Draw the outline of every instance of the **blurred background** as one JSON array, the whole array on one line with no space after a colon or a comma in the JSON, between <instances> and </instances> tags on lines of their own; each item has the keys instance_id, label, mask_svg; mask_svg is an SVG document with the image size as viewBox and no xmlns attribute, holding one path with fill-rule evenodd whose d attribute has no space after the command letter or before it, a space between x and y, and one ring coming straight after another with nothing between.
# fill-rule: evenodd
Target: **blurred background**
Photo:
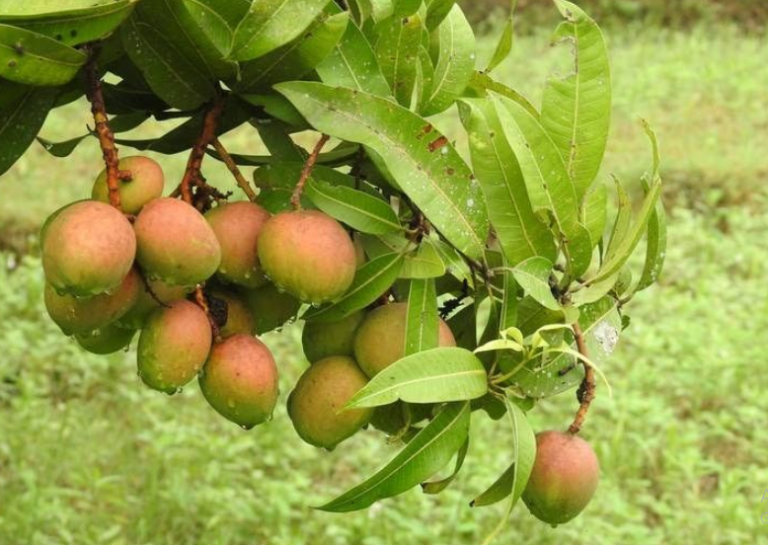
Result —
<instances>
[{"instance_id":1,"label":"blurred background","mask_svg":"<svg viewBox=\"0 0 768 545\"><path fill-rule=\"evenodd\" d=\"M605 28L612 61L614 92L612 132L601 181L608 184L611 172L637 190L640 175L650 167L650 148L637 120L646 117L657 131L662 149L664 198L671 222L666 268L659 285L637 297L627 309L633 319L606 371L614 387L612 400L600 387L584 432L601 459L602 479L597 496L580 519L553 530L532 518L520 504L496 543L556 544L735 544L756 543L768 538L763 492L768 488L768 374L765 370L768 344L768 43L765 33L768 5L764 0L584 0L579 3ZM0 182L0 445L0 544L258 545L263 544L478 544L503 515L504 505L470 510L467 502L506 469L510 455L504 433L480 413L473 420L473 443L461 477L441 496L431 497L414 490L362 512L334 516L310 509L371 473L396 451L379 434L361 433L330 454L304 445L295 434L283 408L287 394L306 364L300 350L298 325L267 336L282 372L281 400L273 421L247 433L219 417L204 403L195 383L171 398L143 388L136 376L133 350L108 357L91 356L61 334L45 314L36 233L45 217L61 205L89 195L92 181L102 167L96 140L87 140L67 159L54 159L36 143ZM520 0L513 54L494 74L539 105L546 74L569 69L568 46L551 47L549 38L559 16L546 0ZM479 27L479 66L492 54L509 0L467 0L462 4ZM41 135L56 142L83 134L90 115L82 100L51 113ZM571 393L541 403L531 418L536 429L565 428L577 405ZM230 151L254 153L264 151L254 132L244 129L223 138ZM209 159L205 175L222 189L235 189L227 170ZM159 156L171 187L181 176L185 156ZM456 120L447 115L440 124L461 149L463 140ZM159 136L170 126L147 123L127 136Z\"/></svg>"}]
</instances>

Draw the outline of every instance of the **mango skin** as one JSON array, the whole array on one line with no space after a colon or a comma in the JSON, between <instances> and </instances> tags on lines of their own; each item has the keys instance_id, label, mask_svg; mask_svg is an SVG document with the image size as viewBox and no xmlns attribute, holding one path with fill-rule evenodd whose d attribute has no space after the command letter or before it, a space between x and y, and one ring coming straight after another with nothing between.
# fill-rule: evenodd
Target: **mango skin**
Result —
<instances>
[{"instance_id":1,"label":"mango skin","mask_svg":"<svg viewBox=\"0 0 768 545\"><path fill-rule=\"evenodd\" d=\"M277 366L269 349L259 340L247 334L236 334L215 345L206 363L199 380L202 393L211 406L221 415L245 429L249 429L270 419L277 401L279 391Z\"/></svg>"},{"instance_id":2,"label":"mango skin","mask_svg":"<svg viewBox=\"0 0 768 545\"><path fill-rule=\"evenodd\" d=\"M142 207L150 201L161 197L164 189L164 175L161 167L156 161L144 156L130 156L119 159L119 169L131 172L131 180L118 180L118 191L120 195L121 210L128 214L138 214ZM92 189L92 199L109 204L109 193L106 181L106 168L97 176Z\"/></svg>"},{"instance_id":3,"label":"mango skin","mask_svg":"<svg viewBox=\"0 0 768 545\"><path fill-rule=\"evenodd\" d=\"M360 311L351 314L341 320L334 322L306 322L302 334L302 344L305 356L311 363L327 357L337 355L354 357L354 340L357 329L365 317L365 312Z\"/></svg>"},{"instance_id":4,"label":"mango skin","mask_svg":"<svg viewBox=\"0 0 768 545\"><path fill-rule=\"evenodd\" d=\"M273 283L304 302L317 305L339 299L353 283L356 267L356 252L351 238L338 222L324 213L314 210L302 210L280 213L272 217L263 227L259 241L259 256L264 271Z\"/></svg>"},{"instance_id":5,"label":"mango skin","mask_svg":"<svg viewBox=\"0 0 768 545\"><path fill-rule=\"evenodd\" d=\"M81 334L88 333L111 324L126 314L137 301L141 287L141 278L135 269L131 269L120 285L113 293L96 295L88 298L80 298L65 294L60 296L50 284L45 285L44 296L45 305L51 319L56 323L65 335Z\"/></svg>"},{"instance_id":6,"label":"mango skin","mask_svg":"<svg viewBox=\"0 0 768 545\"><path fill-rule=\"evenodd\" d=\"M238 292L219 288L211 290L210 295L226 302L227 306L227 321L224 326L220 328L220 336L225 339L236 334L242 334L251 335L255 333L255 321L251 312L243 300Z\"/></svg>"},{"instance_id":7,"label":"mango skin","mask_svg":"<svg viewBox=\"0 0 768 545\"><path fill-rule=\"evenodd\" d=\"M41 233L42 262L47 282L58 292L84 297L101 294L116 289L130 270L136 254L136 239L130 223L121 212L107 204L88 200L71 204L55 212L45 224Z\"/></svg>"},{"instance_id":8,"label":"mango skin","mask_svg":"<svg viewBox=\"0 0 768 545\"><path fill-rule=\"evenodd\" d=\"M162 307L158 300L164 304L169 304L174 301L185 298L187 294L191 291L189 288L181 286L171 286L157 279L149 279L148 277L147 282L155 297L152 296L148 290L146 284L142 281L137 300L130 310L116 322L117 326L129 329L142 329L146 320L153 311Z\"/></svg>"},{"instance_id":9,"label":"mango skin","mask_svg":"<svg viewBox=\"0 0 768 545\"><path fill-rule=\"evenodd\" d=\"M243 295L245 302L255 321L255 334L262 334L277 329L295 317L302 303L289 294L280 291L271 283L257 289L244 291Z\"/></svg>"},{"instance_id":10,"label":"mango skin","mask_svg":"<svg viewBox=\"0 0 768 545\"><path fill-rule=\"evenodd\" d=\"M536 434L537 452L531 476L522 497L531 514L542 521L554 526L568 522L582 512L592 498L597 488L599 479L599 464L596 456L590 445L580 437L556 431L547 431Z\"/></svg>"},{"instance_id":11,"label":"mango skin","mask_svg":"<svg viewBox=\"0 0 768 545\"><path fill-rule=\"evenodd\" d=\"M74 335L77 342L84 350L92 353L102 355L111 354L127 347L130 343L135 335L136 331L111 324L97 330L87 333Z\"/></svg>"},{"instance_id":12,"label":"mango skin","mask_svg":"<svg viewBox=\"0 0 768 545\"><path fill-rule=\"evenodd\" d=\"M370 312L358 329L354 343L354 349L355 357L362 370L371 378L396 361L404 357L405 349L405 332L407 313L407 303L392 303L378 307ZM450 327L440 318L438 333L438 347L448 347L457 346Z\"/></svg>"},{"instance_id":13,"label":"mango skin","mask_svg":"<svg viewBox=\"0 0 768 545\"><path fill-rule=\"evenodd\" d=\"M143 382L151 388L172 395L193 379L202 368L211 349L212 337L210 322L202 309L192 302L185 300L179 300L171 303L170 307L157 309L149 316L140 335L137 352L138 373Z\"/></svg>"},{"instance_id":14,"label":"mango skin","mask_svg":"<svg viewBox=\"0 0 768 545\"><path fill-rule=\"evenodd\" d=\"M271 215L259 205L249 202L234 202L217 206L206 213L205 217L212 228L221 247L222 258L217 273L218 277L224 282L248 288L257 288L267 283L260 266L258 255L258 241L263 226Z\"/></svg>"},{"instance_id":15,"label":"mango skin","mask_svg":"<svg viewBox=\"0 0 768 545\"><path fill-rule=\"evenodd\" d=\"M216 272L221 260L221 249L214 232L201 214L192 206L180 200L169 198L160 198L147 203L137 217L134 226L137 243L136 259L150 278L157 278L170 285L191 286L204 282Z\"/></svg>"},{"instance_id":16,"label":"mango skin","mask_svg":"<svg viewBox=\"0 0 768 545\"><path fill-rule=\"evenodd\" d=\"M366 408L341 411L350 398L369 381L352 358L345 356L332 356L318 361L305 370L288 399L288 412L297 433L308 444L330 450L368 424L373 414L373 408Z\"/></svg>"}]
</instances>

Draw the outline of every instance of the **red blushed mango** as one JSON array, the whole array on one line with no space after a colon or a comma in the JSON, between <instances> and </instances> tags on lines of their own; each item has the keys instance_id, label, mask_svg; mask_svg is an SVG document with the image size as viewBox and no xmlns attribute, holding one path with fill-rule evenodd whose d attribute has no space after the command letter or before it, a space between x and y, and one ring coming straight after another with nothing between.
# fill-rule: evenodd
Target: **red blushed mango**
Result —
<instances>
[{"instance_id":1,"label":"red blushed mango","mask_svg":"<svg viewBox=\"0 0 768 545\"><path fill-rule=\"evenodd\" d=\"M259 241L259 256L266 275L280 288L284 289L302 301L314 304L337 300L347 291L354 278L356 267L356 253L351 238L338 222L324 213L312 209L279 213L264 224Z\"/></svg>"},{"instance_id":2,"label":"red blushed mango","mask_svg":"<svg viewBox=\"0 0 768 545\"><path fill-rule=\"evenodd\" d=\"M306 442L312 445L330 450L334 449L339 443L353 435L369 422L374 410L370 408L342 410L351 397L368 383L368 379L352 358L344 356L332 356L313 363L300 378L288 401L288 412L297 433Z\"/></svg>"},{"instance_id":3,"label":"red blushed mango","mask_svg":"<svg viewBox=\"0 0 768 545\"><path fill-rule=\"evenodd\" d=\"M258 255L258 241L263 226L270 216L268 212L258 205L250 202L235 202L218 206L206 213L205 217L212 228L221 247L222 258L216 275L223 281L248 288L256 288L268 282L261 271Z\"/></svg>"},{"instance_id":4,"label":"red blushed mango","mask_svg":"<svg viewBox=\"0 0 768 545\"><path fill-rule=\"evenodd\" d=\"M156 390L170 394L174 394L190 381L201 369L207 358L211 348L212 338L210 323L204 312L194 303L184 300L179 300L172 303L170 307L157 309L149 316L140 335L137 353L138 373L145 384Z\"/></svg>"},{"instance_id":5,"label":"red blushed mango","mask_svg":"<svg viewBox=\"0 0 768 545\"><path fill-rule=\"evenodd\" d=\"M221 415L245 429L249 429L270 419L278 397L278 371L271 352L263 343L254 337L244 334L237 334L215 345L206 363L199 380L202 393L211 406Z\"/></svg>"},{"instance_id":6,"label":"red blushed mango","mask_svg":"<svg viewBox=\"0 0 768 545\"><path fill-rule=\"evenodd\" d=\"M184 298L191 290L183 286L171 286L157 279L147 279L146 284L142 282L138 298L133 307L122 317L117 321L116 325L130 329L141 329L151 312L174 301Z\"/></svg>"},{"instance_id":7,"label":"red blushed mango","mask_svg":"<svg viewBox=\"0 0 768 545\"><path fill-rule=\"evenodd\" d=\"M130 224L123 214L112 206L94 201L79 201L55 212L44 226L41 237L43 267L47 281L58 292L81 296L95 295L116 289L128 273L133 263L136 252L136 239Z\"/></svg>"},{"instance_id":8,"label":"red blushed mango","mask_svg":"<svg viewBox=\"0 0 768 545\"><path fill-rule=\"evenodd\" d=\"M123 171L129 171L131 175L130 180L118 180L118 191L120 195L121 210L129 214L137 214L145 204L161 196L164 188L164 177L161 167L156 161L144 156L131 156L119 159L119 169ZM106 181L106 168L96 178L92 191L92 199L109 204L109 193Z\"/></svg>"},{"instance_id":9,"label":"red blushed mango","mask_svg":"<svg viewBox=\"0 0 768 545\"><path fill-rule=\"evenodd\" d=\"M596 455L588 443L577 436L555 431L540 432L536 437L537 445L536 458L530 478L522 497L530 512L537 518L554 526L568 522L582 512L594 495L599 482L599 465Z\"/></svg>"},{"instance_id":10,"label":"red blushed mango","mask_svg":"<svg viewBox=\"0 0 768 545\"><path fill-rule=\"evenodd\" d=\"M221 249L215 234L202 215L192 206L180 200L169 198L156 199L145 205L134 223L134 228L138 245L136 257L143 270L152 278L157 278L170 285L190 286L203 282L213 275L218 268L221 260Z\"/></svg>"},{"instance_id":11,"label":"red blushed mango","mask_svg":"<svg viewBox=\"0 0 768 545\"><path fill-rule=\"evenodd\" d=\"M102 355L114 353L128 346L137 331L123 328L112 324L91 332L75 335L75 339L80 346L87 351L96 354Z\"/></svg>"},{"instance_id":12,"label":"red blushed mango","mask_svg":"<svg viewBox=\"0 0 768 545\"><path fill-rule=\"evenodd\" d=\"M46 284L44 294L45 304L49 315L66 335L88 333L111 324L123 316L137 301L141 287L141 278L133 268L124 278L119 287L109 294L105 293L85 298L75 297L71 295L57 293L50 284Z\"/></svg>"},{"instance_id":13,"label":"red blushed mango","mask_svg":"<svg viewBox=\"0 0 768 545\"><path fill-rule=\"evenodd\" d=\"M373 377L382 370L396 361L404 357L407 313L407 303L391 303L379 307L370 312L357 330L354 347L355 356L360 366L369 377ZM438 346L443 347L451 347L456 345L452 332L446 323L440 318L438 333Z\"/></svg>"}]
</instances>

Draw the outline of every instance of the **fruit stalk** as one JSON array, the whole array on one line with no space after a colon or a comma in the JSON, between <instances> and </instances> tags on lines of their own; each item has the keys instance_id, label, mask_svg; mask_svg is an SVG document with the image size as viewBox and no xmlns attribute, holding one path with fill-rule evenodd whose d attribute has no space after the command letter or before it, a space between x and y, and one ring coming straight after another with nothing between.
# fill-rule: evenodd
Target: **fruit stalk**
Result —
<instances>
[{"instance_id":1,"label":"fruit stalk","mask_svg":"<svg viewBox=\"0 0 768 545\"><path fill-rule=\"evenodd\" d=\"M585 360L581 360L585 370L585 376L578 390L577 395L580 406L572 422L567 431L572 435L578 434L582 427L590 406L595 397L595 390L596 386L594 369ZM579 353L583 355L587 361L589 358L588 351L583 333L578 323L572 324L573 331Z\"/></svg>"},{"instance_id":2,"label":"fruit stalk","mask_svg":"<svg viewBox=\"0 0 768 545\"><path fill-rule=\"evenodd\" d=\"M107 174L106 180L110 205L121 210L121 203L118 180L130 180L131 176L130 171L120 171L119 166L118 151L115 145L113 132L109 126L100 78L97 65L98 47L89 44L88 49L88 60L85 66L86 95L90 103L95 125L94 129L100 145L102 152Z\"/></svg>"},{"instance_id":3,"label":"fruit stalk","mask_svg":"<svg viewBox=\"0 0 768 545\"><path fill-rule=\"evenodd\" d=\"M300 201L304 186L312 171L319 155L323 147L330 137L326 134L322 134L311 153L307 159L301 172L300 177L296 185L291 198L291 204L294 210L301 210L301 205Z\"/></svg>"},{"instance_id":4,"label":"fruit stalk","mask_svg":"<svg viewBox=\"0 0 768 545\"><path fill-rule=\"evenodd\" d=\"M212 143L214 147L227 167L234 177L238 186L246 195L251 202L256 202L257 195L256 194L242 174L237 165L218 138L214 138Z\"/></svg>"},{"instance_id":5,"label":"fruit stalk","mask_svg":"<svg viewBox=\"0 0 768 545\"><path fill-rule=\"evenodd\" d=\"M203 128L190 153L186 168L180 186L180 193L183 200L192 205L192 185L200 183L200 171L206 148L216 137L216 131L218 120L224 105L223 100L218 96L210 105L204 116Z\"/></svg>"}]
</instances>

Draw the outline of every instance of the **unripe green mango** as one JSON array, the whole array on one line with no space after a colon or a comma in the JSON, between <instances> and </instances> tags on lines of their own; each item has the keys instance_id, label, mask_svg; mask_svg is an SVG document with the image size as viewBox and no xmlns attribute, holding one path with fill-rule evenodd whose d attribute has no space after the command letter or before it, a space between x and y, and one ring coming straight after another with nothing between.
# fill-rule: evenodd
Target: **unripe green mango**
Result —
<instances>
[{"instance_id":1,"label":"unripe green mango","mask_svg":"<svg viewBox=\"0 0 768 545\"><path fill-rule=\"evenodd\" d=\"M316 305L339 299L353 283L356 267L356 252L350 236L338 222L329 216L316 210L302 210L280 213L269 219L263 227L259 240L259 257L265 272L274 284L290 293L302 301Z\"/></svg>"},{"instance_id":2,"label":"unripe green mango","mask_svg":"<svg viewBox=\"0 0 768 545\"><path fill-rule=\"evenodd\" d=\"M302 303L289 294L280 291L271 283L262 287L252 290L247 290L243 292L245 302L255 321L255 333L262 334L283 326L288 321L292 320L296 315Z\"/></svg>"},{"instance_id":3,"label":"unripe green mango","mask_svg":"<svg viewBox=\"0 0 768 545\"><path fill-rule=\"evenodd\" d=\"M201 214L192 206L180 200L169 198L160 198L152 201L145 205L137 217L134 226L137 243L136 259L144 271L152 278L157 278L170 285L193 286L205 281L215 273L221 261L221 249L214 232Z\"/></svg>"},{"instance_id":4,"label":"unripe green mango","mask_svg":"<svg viewBox=\"0 0 768 545\"><path fill-rule=\"evenodd\" d=\"M537 450L536 457L530 478L522 497L530 512L537 518L553 526L568 522L581 513L593 497L599 481L599 464L596 456L590 445L578 436L556 431L547 431L536 434Z\"/></svg>"},{"instance_id":5,"label":"unripe green mango","mask_svg":"<svg viewBox=\"0 0 768 545\"><path fill-rule=\"evenodd\" d=\"M75 339L80 346L87 351L95 354L104 355L113 353L125 348L129 345L136 332L135 330L128 329L112 324L88 333L76 334Z\"/></svg>"},{"instance_id":6,"label":"unripe green mango","mask_svg":"<svg viewBox=\"0 0 768 545\"><path fill-rule=\"evenodd\" d=\"M368 424L374 409L366 408L341 411L351 397L367 383L368 379L352 358L345 356L332 356L320 360L311 365L300 378L288 400L288 413L299 436L307 443L330 450Z\"/></svg>"},{"instance_id":7,"label":"unripe green mango","mask_svg":"<svg viewBox=\"0 0 768 545\"><path fill-rule=\"evenodd\" d=\"M336 322L307 322L304 326L302 337L302 344L305 356L311 363L329 356L340 355L354 357L354 340L356 331L365 316L365 312L359 310Z\"/></svg>"},{"instance_id":8,"label":"unripe green mango","mask_svg":"<svg viewBox=\"0 0 768 545\"><path fill-rule=\"evenodd\" d=\"M84 297L108 292L117 288L132 266L136 252L136 240L131 225L122 213L109 205L94 201L79 201L56 211L45 224L41 233L42 261L46 279L56 291Z\"/></svg>"},{"instance_id":9,"label":"unripe green mango","mask_svg":"<svg viewBox=\"0 0 768 545\"><path fill-rule=\"evenodd\" d=\"M135 269L131 269L117 289L111 293L105 293L85 298L76 297L65 294L58 294L50 284L46 284L44 294L45 305L50 317L60 328L64 334L69 335L87 333L109 325L123 316L137 301L141 287L141 278Z\"/></svg>"},{"instance_id":10,"label":"unripe green mango","mask_svg":"<svg viewBox=\"0 0 768 545\"><path fill-rule=\"evenodd\" d=\"M172 303L166 308L161 308L152 312L146 322L139 339L137 354L138 373L143 382L153 389L170 394L176 393L193 378L202 368L211 350L212 338L210 323L204 311L194 303L186 300L179 300Z\"/></svg>"},{"instance_id":11,"label":"unripe green mango","mask_svg":"<svg viewBox=\"0 0 768 545\"><path fill-rule=\"evenodd\" d=\"M217 206L206 213L205 217L212 228L221 247L222 258L216 275L224 282L234 284L251 289L259 287L267 283L260 266L258 255L258 242L263 226L271 215L260 206L251 202L234 202Z\"/></svg>"},{"instance_id":12,"label":"unripe green mango","mask_svg":"<svg viewBox=\"0 0 768 545\"><path fill-rule=\"evenodd\" d=\"M142 207L151 200L162 197L164 185L164 177L162 169L156 161L144 156L130 156L119 159L119 170L131 172L130 180L118 180L118 189L121 209L128 214L138 214ZM105 168L97 177L92 188L92 199L109 204L109 190L106 182L107 176Z\"/></svg>"},{"instance_id":13,"label":"unripe green mango","mask_svg":"<svg viewBox=\"0 0 768 545\"><path fill-rule=\"evenodd\" d=\"M404 357L405 351L405 345L407 310L407 303L392 303L378 307L369 313L357 330L354 342L354 349L355 357L361 368L371 378L396 361ZM440 318L438 333L438 346L443 347L457 346L450 327Z\"/></svg>"},{"instance_id":14,"label":"unripe green mango","mask_svg":"<svg viewBox=\"0 0 768 545\"><path fill-rule=\"evenodd\" d=\"M273 357L266 345L256 338L246 334L236 334L219 343L215 344L201 374L199 381L202 393L211 406L221 415L245 429L249 429L271 418L278 396L278 371Z\"/></svg>"}]
</instances>

